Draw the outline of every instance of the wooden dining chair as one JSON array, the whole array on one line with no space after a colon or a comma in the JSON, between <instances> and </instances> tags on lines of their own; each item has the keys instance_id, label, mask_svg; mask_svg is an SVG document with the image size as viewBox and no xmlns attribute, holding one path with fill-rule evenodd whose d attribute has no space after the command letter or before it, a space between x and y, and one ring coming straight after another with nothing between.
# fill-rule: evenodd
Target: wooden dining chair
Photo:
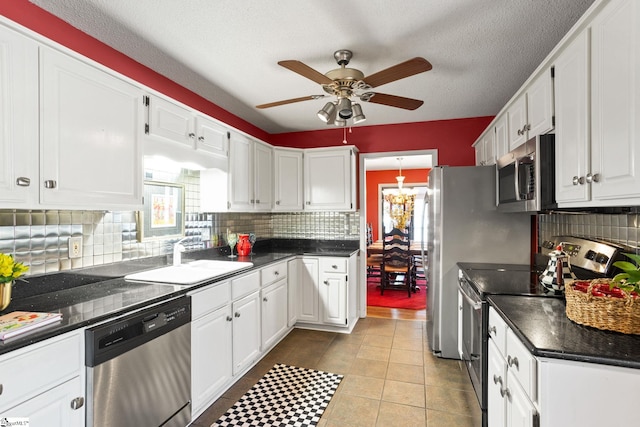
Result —
<instances>
[{"instance_id":1,"label":"wooden dining chair","mask_svg":"<svg viewBox=\"0 0 640 427\"><path fill-rule=\"evenodd\" d=\"M408 233L394 227L389 233L385 233L383 241L383 252L381 268L381 295L383 295L386 288L401 289L406 289L409 297L411 297L412 289L411 271L412 263L412 257L410 251L410 242Z\"/></svg>"},{"instance_id":2,"label":"wooden dining chair","mask_svg":"<svg viewBox=\"0 0 640 427\"><path fill-rule=\"evenodd\" d=\"M382 254L375 254L367 253L367 277L380 277L381 268L382 260ZM373 243L373 236L372 227L370 223L366 223L367 231L366 229L367 237L367 247Z\"/></svg>"}]
</instances>

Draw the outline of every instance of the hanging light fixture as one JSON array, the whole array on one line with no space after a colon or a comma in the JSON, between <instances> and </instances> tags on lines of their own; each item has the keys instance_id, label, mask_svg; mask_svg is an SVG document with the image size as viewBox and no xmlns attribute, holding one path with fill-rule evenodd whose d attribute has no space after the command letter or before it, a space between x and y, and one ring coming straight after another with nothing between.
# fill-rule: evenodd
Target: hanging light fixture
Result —
<instances>
[{"instance_id":1,"label":"hanging light fixture","mask_svg":"<svg viewBox=\"0 0 640 427\"><path fill-rule=\"evenodd\" d=\"M362 110L361 105L355 102L352 106L352 110L354 115L353 118L353 123L355 124L360 123L366 120L366 118L363 113Z\"/></svg>"},{"instance_id":2,"label":"hanging light fixture","mask_svg":"<svg viewBox=\"0 0 640 427\"><path fill-rule=\"evenodd\" d=\"M390 215L393 221L395 226L401 229L405 229L410 221L413 210L416 195L414 189L404 189L404 182L405 176L402 175L402 158L397 158L399 165L399 172L397 177L396 175L397 189L390 188L383 191L384 199L389 204L388 209Z\"/></svg>"},{"instance_id":3,"label":"hanging light fixture","mask_svg":"<svg viewBox=\"0 0 640 427\"><path fill-rule=\"evenodd\" d=\"M326 123L328 123L334 119L336 114L336 104L332 102L329 102L317 113L319 118Z\"/></svg>"},{"instance_id":4,"label":"hanging light fixture","mask_svg":"<svg viewBox=\"0 0 640 427\"><path fill-rule=\"evenodd\" d=\"M342 97L338 99L337 108L339 117L346 120L351 118L353 114L352 107L350 98Z\"/></svg>"}]
</instances>

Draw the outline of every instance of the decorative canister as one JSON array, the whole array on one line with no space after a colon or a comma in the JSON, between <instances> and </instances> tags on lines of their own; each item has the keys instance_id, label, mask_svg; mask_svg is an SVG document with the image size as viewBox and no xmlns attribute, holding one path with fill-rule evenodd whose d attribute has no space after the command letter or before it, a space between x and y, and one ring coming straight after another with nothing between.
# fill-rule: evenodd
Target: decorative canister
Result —
<instances>
[{"instance_id":1,"label":"decorative canister","mask_svg":"<svg viewBox=\"0 0 640 427\"><path fill-rule=\"evenodd\" d=\"M0 311L4 310L9 304L11 302L11 298L12 288L13 282L7 282L5 283L0 283Z\"/></svg>"},{"instance_id":2,"label":"decorative canister","mask_svg":"<svg viewBox=\"0 0 640 427\"><path fill-rule=\"evenodd\" d=\"M564 291L565 285L565 281L570 280L575 280L576 278L571 269L568 255L562 250L562 244L560 244L549 254L550 259L546 268L540 277L542 283L544 287L551 291Z\"/></svg>"}]
</instances>

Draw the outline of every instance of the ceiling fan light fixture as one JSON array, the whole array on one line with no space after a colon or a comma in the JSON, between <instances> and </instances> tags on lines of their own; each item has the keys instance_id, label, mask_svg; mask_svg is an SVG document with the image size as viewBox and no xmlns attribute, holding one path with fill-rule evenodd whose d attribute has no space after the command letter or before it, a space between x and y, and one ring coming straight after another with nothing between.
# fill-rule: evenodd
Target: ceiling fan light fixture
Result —
<instances>
[{"instance_id":1,"label":"ceiling fan light fixture","mask_svg":"<svg viewBox=\"0 0 640 427\"><path fill-rule=\"evenodd\" d=\"M336 117L335 121L334 119L334 124L338 127L346 127L347 123L346 119L340 118L341 117Z\"/></svg>"},{"instance_id":2,"label":"ceiling fan light fixture","mask_svg":"<svg viewBox=\"0 0 640 427\"><path fill-rule=\"evenodd\" d=\"M333 117L335 117L336 111L336 107L334 103L333 102L329 102L320 110L319 110L317 114L320 119L321 120L326 123L329 123L333 115Z\"/></svg>"},{"instance_id":3,"label":"ceiling fan light fixture","mask_svg":"<svg viewBox=\"0 0 640 427\"><path fill-rule=\"evenodd\" d=\"M353 116L353 123L356 124L363 122L367 119L366 118L362 111L361 105L356 103L355 102L352 106Z\"/></svg>"},{"instance_id":4,"label":"ceiling fan light fixture","mask_svg":"<svg viewBox=\"0 0 640 427\"><path fill-rule=\"evenodd\" d=\"M346 120L351 118L353 114L351 102L350 98L341 97L338 101L337 108L338 112L338 116L342 119Z\"/></svg>"}]
</instances>

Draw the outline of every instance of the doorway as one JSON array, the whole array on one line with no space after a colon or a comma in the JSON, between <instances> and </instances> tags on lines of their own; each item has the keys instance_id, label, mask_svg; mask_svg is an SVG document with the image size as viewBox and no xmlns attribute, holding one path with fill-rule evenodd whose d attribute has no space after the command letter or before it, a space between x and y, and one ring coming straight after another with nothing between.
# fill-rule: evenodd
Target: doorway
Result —
<instances>
[{"instance_id":1,"label":"doorway","mask_svg":"<svg viewBox=\"0 0 640 427\"><path fill-rule=\"evenodd\" d=\"M413 151L374 153L360 154L359 167L361 222L361 231L360 246L363 257L360 267L360 297L359 310L361 318L367 316L367 270L366 266L367 240L367 224L372 223L372 228L375 228L374 240L380 239L382 234L382 204L378 184L394 185L395 178L399 171L398 157L402 157L402 176L409 176L416 172L420 175L406 179L406 185L411 187L415 186L421 188L416 196L417 201L414 213L414 225L417 226L415 218L419 215L421 229L423 202L428 170L437 164L437 150L419 150ZM372 189L372 182L368 182L367 175L373 176L372 172L382 172L386 171L386 182L375 183ZM421 238L423 232L414 229L414 236ZM375 181L374 177L368 181Z\"/></svg>"}]
</instances>

